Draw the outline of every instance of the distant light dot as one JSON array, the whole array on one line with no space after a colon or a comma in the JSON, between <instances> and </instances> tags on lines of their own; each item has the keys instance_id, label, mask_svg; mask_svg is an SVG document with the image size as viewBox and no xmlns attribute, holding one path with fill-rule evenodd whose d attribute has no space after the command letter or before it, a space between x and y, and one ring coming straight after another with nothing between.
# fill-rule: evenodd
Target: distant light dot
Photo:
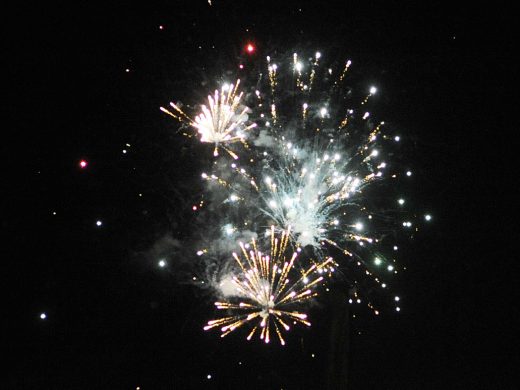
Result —
<instances>
[{"instance_id":1,"label":"distant light dot","mask_svg":"<svg viewBox=\"0 0 520 390\"><path fill-rule=\"evenodd\" d=\"M411 176L412 174L412 172L411 171L407 171L406 174L407 176Z\"/></svg>"},{"instance_id":2,"label":"distant light dot","mask_svg":"<svg viewBox=\"0 0 520 390\"><path fill-rule=\"evenodd\" d=\"M358 222L358 223L355 224L356 231L357 230L359 231L363 229L363 224Z\"/></svg>"},{"instance_id":3,"label":"distant light dot","mask_svg":"<svg viewBox=\"0 0 520 390\"><path fill-rule=\"evenodd\" d=\"M377 92L377 88L373 86L370 88L370 94L375 94Z\"/></svg>"},{"instance_id":4,"label":"distant light dot","mask_svg":"<svg viewBox=\"0 0 520 390\"><path fill-rule=\"evenodd\" d=\"M86 168L88 164L89 163L85 160L81 160L79 163L80 168Z\"/></svg>"},{"instance_id":5,"label":"distant light dot","mask_svg":"<svg viewBox=\"0 0 520 390\"><path fill-rule=\"evenodd\" d=\"M40 319L45 320L47 317L46 313L41 313L40 315Z\"/></svg>"},{"instance_id":6,"label":"distant light dot","mask_svg":"<svg viewBox=\"0 0 520 390\"><path fill-rule=\"evenodd\" d=\"M102 227L103 222L101 220L97 220L96 222L96 226L100 227L101 225Z\"/></svg>"},{"instance_id":7,"label":"distant light dot","mask_svg":"<svg viewBox=\"0 0 520 390\"><path fill-rule=\"evenodd\" d=\"M386 284L384 283L383 282L381 286L383 287L381 288L386 288Z\"/></svg>"},{"instance_id":8,"label":"distant light dot","mask_svg":"<svg viewBox=\"0 0 520 390\"><path fill-rule=\"evenodd\" d=\"M56 215L57 213L55 211L51 214Z\"/></svg>"},{"instance_id":9,"label":"distant light dot","mask_svg":"<svg viewBox=\"0 0 520 390\"><path fill-rule=\"evenodd\" d=\"M321 53L320 52L316 52L315 57L317 59L319 59L321 57Z\"/></svg>"},{"instance_id":10,"label":"distant light dot","mask_svg":"<svg viewBox=\"0 0 520 390\"><path fill-rule=\"evenodd\" d=\"M395 296L394 300L397 302L401 299L400 298L399 296Z\"/></svg>"},{"instance_id":11,"label":"distant light dot","mask_svg":"<svg viewBox=\"0 0 520 390\"><path fill-rule=\"evenodd\" d=\"M325 108L321 108L320 113L322 117L325 117L327 114L327 109Z\"/></svg>"},{"instance_id":12,"label":"distant light dot","mask_svg":"<svg viewBox=\"0 0 520 390\"><path fill-rule=\"evenodd\" d=\"M394 266L392 265L388 265L387 269L389 270L387 271L391 271L394 270Z\"/></svg>"},{"instance_id":13,"label":"distant light dot","mask_svg":"<svg viewBox=\"0 0 520 390\"><path fill-rule=\"evenodd\" d=\"M211 374L208 374L207 377L208 380L212 378Z\"/></svg>"},{"instance_id":14,"label":"distant light dot","mask_svg":"<svg viewBox=\"0 0 520 390\"><path fill-rule=\"evenodd\" d=\"M127 68L126 67L125 72L129 73L131 71L129 70L131 69Z\"/></svg>"},{"instance_id":15,"label":"distant light dot","mask_svg":"<svg viewBox=\"0 0 520 390\"><path fill-rule=\"evenodd\" d=\"M297 62L295 66L295 67L297 71L301 71L303 67L303 65L299 62Z\"/></svg>"},{"instance_id":16,"label":"distant light dot","mask_svg":"<svg viewBox=\"0 0 520 390\"><path fill-rule=\"evenodd\" d=\"M246 48L247 52L249 53L253 53L255 49L255 47L250 43L249 43Z\"/></svg>"},{"instance_id":17,"label":"distant light dot","mask_svg":"<svg viewBox=\"0 0 520 390\"><path fill-rule=\"evenodd\" d=\"M314 358L315 356L314 352L312 355L311 353L311 357Z\"/></svg>"},{"instance_id":18,"label":"distant light dot","mask_svg":"<svg viewBox=\"0 0 520 390\"><path fill-rule=\"evenodd\" d=\"M124 154L128 153L127 152L127 150L123 149L122 152Z\"/></svg>"},{"instance_id":19,"label":"distant light dot","mask_svg":"<svg viewBox=\"0 0 520 390\"><path fill-rule=\"evenodd\" d=\"M159 28L161 30L165 29L164 28L163 25L160 25Z\"/></svg>"},{"instance_id":20,"label":"distant light dot","mask_svg":"<svg viewBox=\"0 0 520 390\"><path fill-rule=\"evenodd\" d=\"M381 259L377 258L374 260L374 262L376 265L380 265L382 263Z\"/></svg>"},{"instance_id":21,"label":"distant light dot","mask_svg":"<svg viewBox=\"0 0 520 390\"><path fill-rule=\"evenodd\" d=\"M393 246L393 250L396 251L398 250L398 246Z\"/></svg>"},{"instance_id":22,"label":"distant light dot","mask_svg":"<svg viewBox=\"0 0 520 390\"><path fill-rule=\"evenodd\" d=\"M159 267L163 268L164 266L165 268L166 262L164 260L160 260L158 263Z\"/></svg>"},{"instance_id":23,"label":"distant light dot","mask_svg":"<svg viewBox=\"0 0 520 390\"><path fill-rule=\"evenodd\" d=\"M401 206L402 205L405 203L405 200L401 198L401 199L398 200L398 202Z\"/></svg>"},{"instance_id":24,"label":"distant light dot","mask_svg":"<svg viewBox=\"0 0 520 390\"><path fill-rule=\"evenodd\" d=\"M192 205L192 210L195 211L197 210L197 206L195 204L193 207Z\"/></svg>"},{"instance_id":25,"label":"distant light dot","mask_svg":"<svg viewBox=\"0 0 520 390\"><path fill-rule=\"evenodd\" d=\"M400 311L400 307L396 307L396 311L399 312Z\"/></svg>"},{"instance_id":26,"label":"distant light dot","mask_svg":"<svg viewBox=\"0 0 520 390\"><path fill-rule=\"evenodd\" d=\"M432 216L428 214L426 216L425 214L425 219L426 221L430 221L432 218Z\"/></svg>"},{"instance_id":27,"label":"distant light dot","mask_svg":"<svg viewBox=\"0 0 520 390\"><path fill-rule=\"evenodd\" d=\"M400 141L400 136L395 136L394 139L397 143L398 142Z\"/></svg>"},{"instance_id":28,"label":"distant light dot","mask_svg":"<svg viewBox=\"0 0 520 390\"><path fill-rule=\"evenodd\" d=\"M243 63L242 65L241 63L239 66L240 69L243 69L244 67Z\"/></svg>"}]
</instances>

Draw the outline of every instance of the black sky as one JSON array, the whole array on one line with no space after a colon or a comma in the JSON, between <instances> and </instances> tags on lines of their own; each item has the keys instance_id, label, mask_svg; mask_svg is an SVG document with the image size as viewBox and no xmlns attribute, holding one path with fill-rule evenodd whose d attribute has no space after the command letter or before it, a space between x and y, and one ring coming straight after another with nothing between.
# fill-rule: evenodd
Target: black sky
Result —
<instances>
[{"instance_id":1,"label":"black sky","mask_svg":"<svg viewBox=\"0 0 520 390\"><path fill-rule=\"evenodd\" d=\"M189 160L189 142L174 135L171 121L157 109L179 95L187 98L207 93L200 84L217 76L243 56L246 42L256 43L258 59L275 51L320 50L338 58L351 58L362 76L385 89L378 114L408 132L416 177L415 200L434 214L434 224L417 236L403 254L408 270L400 279L404 310L398 315L391 312L376 319L361 309L350 322L348 357L348 389L513 389L519 359L513 323L517 315L513 266L517 259L509 243L516 241L512 212L516 207L514 174L509 174L509 158L515 153L513 117L509 114L514 15L506 9L433 4L426 7L392 2L371 3L237 2L215 0L211 7L206 1L156 3L148 5L21 5L6 15L8 99L4 143L4 216L2 226L9 241L4 244L4 274L7 279L5 350L10 364L5 389L218 389L253 388L276 389L325 389L330 350L330 323L335 311L325 307L311 309L316 327L291 334L287 349L246 342L239 338L222 340L214 333L202 332L201 327L213 313L210 298L188 284L181 283L175 269L159 270L154 245L168 237L188 240L189 207L196 197L188 191L190 184L197 186L201 163ZM76 165L84 157L90 166L83 172ZM104 224L101 230L94 225L99 218ZM38 317L43 311L49 316L44 322Z\"/></svg>"}]
</instances>

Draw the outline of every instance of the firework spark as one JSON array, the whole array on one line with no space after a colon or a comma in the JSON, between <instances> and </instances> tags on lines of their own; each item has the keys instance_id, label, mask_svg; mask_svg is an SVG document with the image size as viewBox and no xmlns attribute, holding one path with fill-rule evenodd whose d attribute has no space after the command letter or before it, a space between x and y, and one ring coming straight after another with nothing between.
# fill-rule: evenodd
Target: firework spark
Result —
<instances>
[{"instance_id":1,"label":"firework spark","mask_svg":"<svg viewBox=\"0 0 520 390\"><path fill-rule=\"evenodd\" d=\"M186 122L197 130L200 136L200 141L206 143L212 143L215 145L214 152L216 158L219 154L218 150L219 146L226 150L235 160L239 157L236 154L224 145L240 141L243 142L245 138L245 132L255 127L256 123L247 124L249 108L242 105L242 92L238 93L238 88L241 80L237 80L236 84L224 85L220 92L216 89L213 96L208 95L208 104L201 106L201 112L192 120L179 106L172 102L170 104L175 111L173 112L163 107L159 107L165 113L182 122Z\"/></svg>"},{"instance_id":2,"label":"firework spark","mask_svg":"<svg viewBox=\"0 0 520 390\"><path fill-rule=\"evenodd\" d=\"M298 323L311 326L306 314L291 309L296 305L317 295L315 288L325 279L322 275L325 270L333 270L334 261L330 258L318 263L314 263L306 269L297 269L297 262L298 252L294 252L290 258L286 257L290 235L290 230L282 231L280 239L276 234L274 226L271 226L271 244L269 253L264 253L258 249L256 241L252 241L251 245L240 243L243 256L233 253L233 257L241 272L231 279L236 291L234 300L225 302L215 302L216 309L232 311L232 315L218 319L209 321L203 330L208 330L215 327L221 327L222 338L245 324L254 324L246 339L250 340L259 328L260 337L265 343L269 343L271 334L274 330L283 346L285 342L281 329L290 330L289 322Z\"/></svg>"}]
</instances>

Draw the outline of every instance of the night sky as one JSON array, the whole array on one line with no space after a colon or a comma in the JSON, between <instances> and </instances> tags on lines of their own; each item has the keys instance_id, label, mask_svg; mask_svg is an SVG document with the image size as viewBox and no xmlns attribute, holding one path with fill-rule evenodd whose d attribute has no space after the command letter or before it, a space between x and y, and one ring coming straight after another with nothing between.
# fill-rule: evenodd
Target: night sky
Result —
<instances>
[{"instance_id":1,"label":"night sky","mask_svg":"<svg viewBox=\"0 0 520 390\"><path fill-rule=\"evenodd\" d=\"M512 263L517 260L504 241L516 242L511 211L519 200L510 194L516 179L505 172L513 149L514 120L507 113L513 14L507 10L438 5L416 7L395 3L378 6L309 2L196 1L186 2L160 2L140 7L124 3L109 5L25 5L5 14L8 44L5 61L9 91L2 147L4 180L3 187L3 274L7 281L4 314L4 345L8 374L0 387L7 389L393 389L514 389L513 374L518 368L518 351L512 324L518 314ZM204 332L201 327L215 315L212 295L190 283L189 259L177 255L176 246L204 233L196 230L192 208L203 190L199 173L210 160L193 150L194 141L175 132L179 125L158 109L176 99L195 102L205 98L209 84L240 63L251 67L271 53L318 50L335 59L351 58L359 78L384 90L376 109L380 117L398 126L408 139L407 156L413 163L414 181L411 189L415 208L431 212L434 220L402 249L400 260L408 268L397 280L403 307L399 313L388 309L378 317L361 308L342 309L333 295L323 297L309 310L314 326L291 331L283 348L276 343L246 342L241 334L220 338L218 332ZM344 351L344 387L334 384L336 351ZM342 339L332 327L343 311L350 317ZM255 53L247 54L246 44L255 44Z\"/></svg>"}]
</instances>

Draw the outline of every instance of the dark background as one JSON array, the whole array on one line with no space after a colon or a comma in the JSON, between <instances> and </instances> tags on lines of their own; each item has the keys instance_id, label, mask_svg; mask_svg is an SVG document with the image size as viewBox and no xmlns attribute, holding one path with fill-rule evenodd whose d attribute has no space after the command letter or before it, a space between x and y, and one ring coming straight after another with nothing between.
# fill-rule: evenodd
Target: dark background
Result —
<instances>
[{"instance_id":1,"label":"dark background","mask_svg":"<svg viewBox=\"0 0 520 390\"><path fill-rule=\"evenodd\" d=\"M379 6L356 2L343 3L214 1L212 6L203 0L188 2L157 2L143 7L126 4L73 6L68 3L20 6L4 15L8 45L5 54L8 91L2 147L4 180L3 259L7 290L4 318L8 375L0 387L14 389L186 389L206 388L321 389L329 383L334 348L346 350L348 389L516 389L513 374L518 368L518 351L513 323L518 315L513 268L517 255L506 244L514 242L515 174L506 172L515 151L513 118L507 111L511 98L514 13L494 5L488 7L432 4L418 7L390 1ZM414 206L432 211L434 222L414 238L401 255L408 271L399 279L403 310L374 317L365 310L354 308L348 313L348 345L334 339L335 316L344 310L330 297L311 310L314 327L291 332L287 347L249 343L234 334L221 341L216 332L203 332L201 327L213 314L211 298L183 281L177 263L186 262L168 253L168 236L182 241L190 237L191 207L200 190L199 169L206 161L194 158L189 141L175 134L175 124L157 109L174 98L199 98L207 92L202 83L220 76L219 72L241 61L248 65L271 53L303 49L320 50L330 57L352 59L357 70L384 91L377 115L399 126L408 137L415 176ZM257 46L255 56L247 56L243 49L248 41ZM161 270L156 262L165 255L169 266ZM82 157L90 162L87 170L77 168Z\"/></svg>"}]
</instances>

